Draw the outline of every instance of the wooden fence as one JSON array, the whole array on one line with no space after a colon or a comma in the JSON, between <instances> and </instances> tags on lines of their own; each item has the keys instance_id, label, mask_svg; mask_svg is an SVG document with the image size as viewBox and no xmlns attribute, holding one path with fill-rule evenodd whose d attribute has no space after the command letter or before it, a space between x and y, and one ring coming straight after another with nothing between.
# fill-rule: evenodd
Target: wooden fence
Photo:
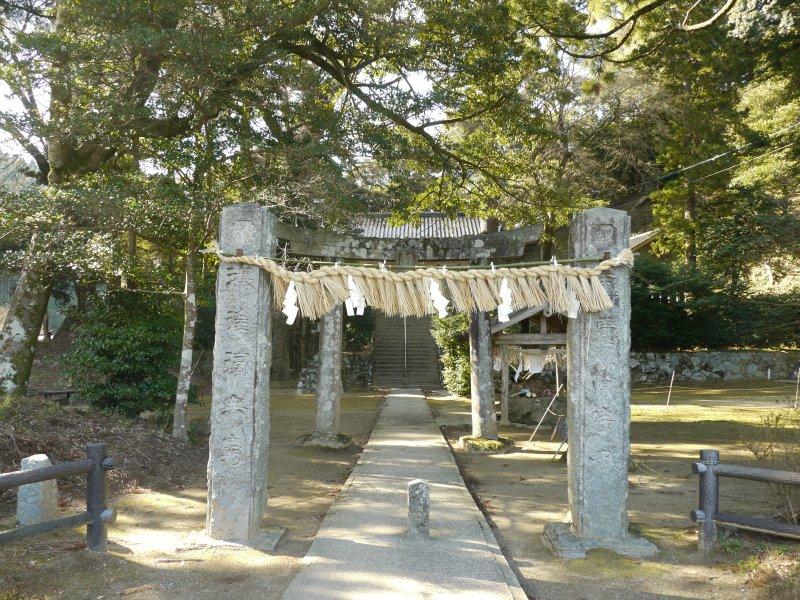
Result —
<instances>
[{"instance_id":1,"label":"wooden fence","mask_svg":"<svg viewBox=\"0 0 800 600\"><path fill-rule=\"evenodd\" d=\"M87 485L85 512L20 527L0 533L0 544L33 536L63 528L87 525L87 547L91 550L104 553L107 548L107 523L115 520L116 512L106 506L106 471L113 468L113 458L107 455L107 445L103 443L88 443L86 449L86 459L33 469L0 474L0 492L19 486L65 477L85 474Z\"/></svg>"},{"instance_id":2,"label":"wooden fence","mask_svg":"<svg viewBox=\"0 0 800 600\"><path fill-rule=\"evenodd\" d=\"M710 449L700 451L700 461L692 464L692 472L700 476L699 487L699 508L691 512L691 519L699 524L698 543L700 551L708 552L715 548L717 541L717 524L796 539L800 539L800 526L781 522L771 519L730 514L719 511L719 477L726 477L759 481L774 484L800 486L800 473L753 467L719 463L719 451Z\"/></svg>"}]
</instances>

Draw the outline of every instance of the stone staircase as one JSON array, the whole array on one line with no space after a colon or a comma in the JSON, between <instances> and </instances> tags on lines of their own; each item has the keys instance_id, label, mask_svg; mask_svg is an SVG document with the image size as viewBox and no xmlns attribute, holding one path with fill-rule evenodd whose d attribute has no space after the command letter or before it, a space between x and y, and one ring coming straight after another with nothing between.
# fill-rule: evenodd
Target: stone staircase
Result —
<instances>
[{"instance_id":1,"label":"stone staircase","mask_svg":"<svg viewBox=\"0 0 800 600\"><path fill-rule=\"evenodd\" d=\"M429 317L419 318L407 317L405 336L407 340L406 350L404 354L404 323L402 317L387 317L381 314L376 314L375 326L373 336L373 385L381 388L402 387L416 387L424 389L437 389L441 387L437 349L430 331L431 322Z\"/></svg>"}]
</instances>

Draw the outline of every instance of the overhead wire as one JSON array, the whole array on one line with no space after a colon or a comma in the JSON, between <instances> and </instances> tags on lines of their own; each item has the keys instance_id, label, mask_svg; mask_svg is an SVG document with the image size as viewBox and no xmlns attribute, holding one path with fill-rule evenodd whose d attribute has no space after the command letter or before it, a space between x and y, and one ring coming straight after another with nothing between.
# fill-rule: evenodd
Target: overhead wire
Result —
<instances>
[{"instance_id":1,"label":"overhead wire","mask_svg":"<svg viewBox=\"0 0 800 600\"><path fill-rule=\"evenodd\" d=\"M659 176L654 180L657 182L663 182L671 180L688 171L703 165L711 163L732 154L736 154L749 147L760 144L760 141L754 141L739 146L727 151L723 152L681 168ZM768 135L767 139L773 139L784 133L800 126L800 121L788 126L782 128ZM649 197L650 193L645 193L637 197L615 206L615 208L622 208L645 200ZM692 180L692 182L699 181L728 170L734 168L740 164L745 164L743 161L738 164L705 176ZM792 145L786 144L780 148L769 151L770 153L778 151ZM758 156L765 156L765 153Z\"/></svg>"},{"instance_id":2,"label":"overhead wire","mask_svg":"<svg viewBox=\"0 0 800 600\"><path fill-rule=\"evenodd\" d=\"M762 143L759 141L754 141L748 143L710 157L660 176L656 180L669 180L687 171L720 159L731 154L737 153L744 149ZM800 120L798 122L780 129L768 135L768 139L772 139L784 133L800 126Z\"/></svg>"},{"instance_id":3,"label":"overhead wire","mask_svg":"<svg viewBox=\"0 0 800 600\"><path fill-rule=\"evenodd\" d=\"M788 143L781 146L741 161L728 167L689 181L689 183L693 183L701 181L738 167L752 162L785 149L793 145L792 143Z\"/></svg>"}]
</instances>

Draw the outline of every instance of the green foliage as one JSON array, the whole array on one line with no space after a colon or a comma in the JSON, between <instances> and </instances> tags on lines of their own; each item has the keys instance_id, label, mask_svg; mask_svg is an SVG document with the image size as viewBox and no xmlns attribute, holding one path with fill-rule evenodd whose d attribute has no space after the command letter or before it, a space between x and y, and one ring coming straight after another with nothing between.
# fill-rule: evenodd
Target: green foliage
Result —
<instances>
[{"instance_id":1,"label":"green foliage","mask_svg":"<svg viewBox=\"0 0 800 600\"><path fill-rule=\"evenodd\" d=\"M658 350L703 348L795 346L800 335L800 294L795 293L762 295L743 294L718 283L720 279L683 267L661 262L645 255L637 258L632 278L632 346L638 350Z\"/></svg>"},{"instance_id":2,"label":"green foliage","mask_svg":"<svg viewBox=\"0 0 800 600\"><path fill-rule=\"evenodd\" d=\"M144 410L158 411L171 407L176 391L176 378L174 372L178 362L182 326L179 303L175 298L118 292L98 295L90 308L80 315L72 351L64 359L66 370L75 389L82 398L97 406L120 411L129 415L135 415Z\"/></svg>"},{"instance_id":3,"label":"green foliage","mask_svg":"<svg viewBox=\"0 0 800 600\"><path fill-rule=\"evenodd\" d=\"M785 407L772 411L762 418L761 427L755 429L751 437L743 440L748 449L754 456L761 467L792 472L800 471L800 408L788 403ZM770 491L776 504L778 518L794 525L800 524L800 490L797 486L770 484Z\"/></svg>"},{"instance_id":4,"label":"green foliage","mask_svg":"<svg viewBox=\"0 0 800 600\"><path fill-rule=\"evenodd\" d=\"M443 318L433 317L433 325L432 334L440 350L443 383L446 389L452 393L467 396L470 392L470 376L471 370L469 356L468 331L469 325L469 317L464 313Z\"/></svg>"},{"instance_id":5,"label":"green foliage","mask_svg":"<svg viewBox=\"0 0 800 600\"><path fill-rule=\"evenodd\" d=\"M678 288L683 280L679 279L667 263L655 260L645 255L637 257L631 280L632 287L631 292L632 313L631 324L632 348L640 350L669 349L683 347L694 347L696 340L695 332L687 323L687 312L678 302L674 301L679 293Z\"/></svg>"},{"instance_id":6,"label":"green foliage","mask_svg":"<svg viewBox=\"0 0 800 600\"><path fill-rule=\"evenodd\" d=\"M740 539L731 537L721 541L719 545L722 550L727 554L731 556L737 555L743 550L745 545Z\"/></svg>"},{"instance_id":7,"label":"green foliage","mask_svg":"<svg viewBox=\"0 0 800 600\"><path fill-rule=\"evenodd\" d=\"M344 345L346 350L351 351L358 351L366 349L371 346L375 320L374 315L374 311L368 307L364 310L364 315L344 319Z\"/></svg>"}]
</instances>

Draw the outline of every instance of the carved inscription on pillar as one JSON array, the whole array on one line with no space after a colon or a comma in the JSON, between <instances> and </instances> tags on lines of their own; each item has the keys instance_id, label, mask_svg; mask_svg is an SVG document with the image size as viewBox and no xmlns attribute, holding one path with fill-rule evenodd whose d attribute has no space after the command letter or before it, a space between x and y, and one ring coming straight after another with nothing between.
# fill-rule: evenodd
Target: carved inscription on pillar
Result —
<instances>
[{"instance_id":1,"label":"carved inscription on pillar","mask_svg":"<svg viewBox=\"0 0 800 600\"><path fill-rule=\"evenodd\" d=\"M630 274L627 268L620 266L600 277L615 306L599 314L580 314L568 324L568 489L573 531L580 538L594 540L620 540L627 537L627 477L629 446L629 371L627 361L630 344ZM570 230L570 241L574 257L600 257L605 251L615 255L625 247L629 238L629 217L622 211L598 208L585 211L577 216Z\"/></svg>"},{"instance_id":2,"label":"carved inscription on pillar","mask_svg":"<svg viewBox=\"0 0 800 600\"><path fill-rule=\"evenodd\" d=\"M217 283L217 306L212 389L211 432L209 441L207 531L211 537L246 544L251 542L258 531L266 502L267 456L269 433L269 372L271 359L270 328L271 291L269 278L263 271L254 266L222 263L219 268ZM220 246L223 252L233 254L238 250L250 255L271 256L275 250L274 217L264 208L255 204L237 204L223 209L220 230Z\"/></svg>"}]
</instances>

